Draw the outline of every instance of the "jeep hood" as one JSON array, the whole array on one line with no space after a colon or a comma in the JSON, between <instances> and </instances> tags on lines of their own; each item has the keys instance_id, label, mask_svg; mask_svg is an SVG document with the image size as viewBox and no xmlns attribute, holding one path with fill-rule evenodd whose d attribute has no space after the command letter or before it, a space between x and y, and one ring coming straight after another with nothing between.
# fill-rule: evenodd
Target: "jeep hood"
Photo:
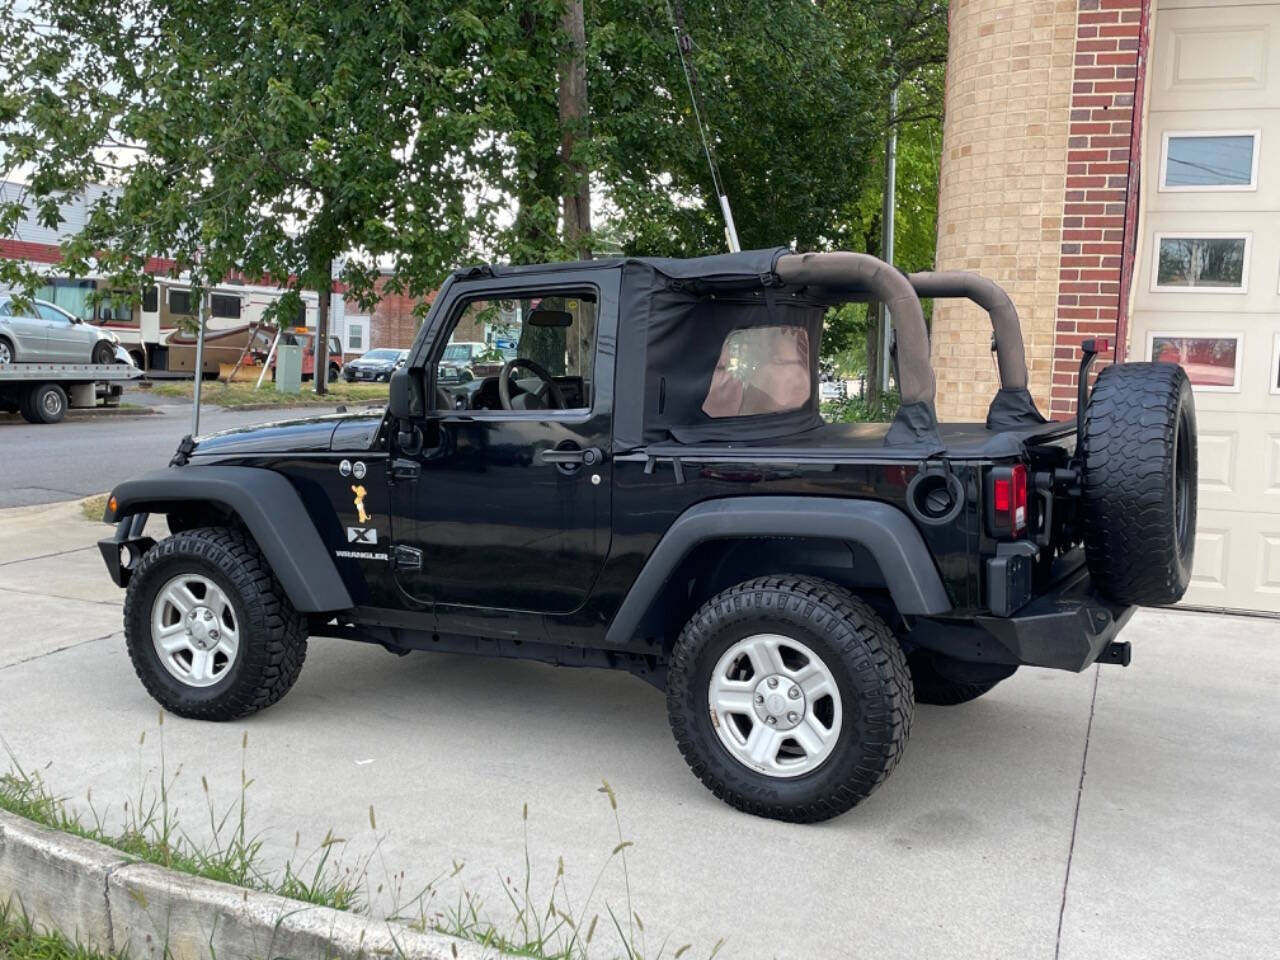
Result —
<instances>
[{"instance_id":1,"label":"jeep hood","mask_svg":"<svg viewBox=\"0 0 1280 960\"><path fill-rule=\"evenodd\" d=\"M362 452L372 449L384 418L383 410L375 410L279 421L231 429L196 438L191 457L231 457L297 453Z\"/></svg>"}]
</instances>

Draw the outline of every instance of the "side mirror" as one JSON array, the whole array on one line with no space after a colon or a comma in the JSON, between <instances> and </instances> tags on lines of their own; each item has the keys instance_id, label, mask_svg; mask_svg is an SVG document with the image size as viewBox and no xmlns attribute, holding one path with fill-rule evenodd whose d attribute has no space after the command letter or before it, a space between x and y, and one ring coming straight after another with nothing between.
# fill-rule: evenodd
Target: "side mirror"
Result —
<instances>
[{"instance_id":1,"label":"side mirror","mask_svg":"<svg viewBox=\"0 0 1280 960\"><path fill-rule=\"evenodd\" d=\"M408 368L400 367L390 377L388 409L393 416L400 420L409 420L426 417L421 378Z\"/></svg>"}]
</instances>

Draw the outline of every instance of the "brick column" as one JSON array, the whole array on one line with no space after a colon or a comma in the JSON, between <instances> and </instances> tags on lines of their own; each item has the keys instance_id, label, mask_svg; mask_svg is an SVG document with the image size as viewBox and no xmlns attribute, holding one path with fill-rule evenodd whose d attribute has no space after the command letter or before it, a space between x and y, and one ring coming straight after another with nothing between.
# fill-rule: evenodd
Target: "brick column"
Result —
<instances>
[{"instance_id":1,"label":"brick column","mask_svg":"<svg viewBox=\"0 0 1280 960\"><path fill-rule=\"evenodd\" d=\"M1075 411L1080 341L1090 337L1106 337L1116 341L1120 317L1126 233L1126 211L1132 188L1136 196L1136 180L1131 184L1131 158L1137 149L1141 106L1138 99L1139 53L1146 21L1146 0L1078 0L1072 91L1053 358L1050 416L1071 416Z\"/></svg>"},{"instance_id":2,"label":"brick column","mask_svg":"<svg viewBox=\"0 0 1280 960\"><path fill-rule=\"evenodd\" d=\"M1048 407L1059 269L1061 229L1077 10L1075 0L952 0L939 199L938 269L973 270L1005 286L1020 313L1030 375L1030 389L1042 411ZM938 381L938 410L941 420L982 421L998 383L990 349L991 325L986 313L965 301L936 301L932 321L932 357Z\"/></svg>"}]
</instances>

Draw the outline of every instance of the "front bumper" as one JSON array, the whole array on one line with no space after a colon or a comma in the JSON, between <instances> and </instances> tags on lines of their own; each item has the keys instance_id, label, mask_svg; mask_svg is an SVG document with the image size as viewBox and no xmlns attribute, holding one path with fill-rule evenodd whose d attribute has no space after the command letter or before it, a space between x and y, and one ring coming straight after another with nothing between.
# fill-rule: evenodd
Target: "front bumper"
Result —
<instances>
[{"instance_id":1,"label":"front bumper","mask_svg":"<svg viewBox=\"0 0 1280 960\"><path fill-rule=\"evenodd\" d=\"M120 588L126 588L133 571L144 554L155 545L155 540L142 534L150 515L140 512L117 521L115 535L98 541L98 546L112 581ZM110 511L109 507L105 519L109 519Z\"/></svg>"},{"instance_id":2,"label":"front bumper","mask_svg":"<svg viewBox=\"0 0 1280 960\"><path fill-rule=\"evenodd\" d=\"M969 664L1040 666L1079 672L1098 661L1128 665L1128 646L1114 641L1136 608L1116 603L1102 596L1093 586L1086 566L1082 565L1067 573L1011 616L980 615L964 619L941 617L918 618L916 627L906 636L908 642Z\"/></svg>"}]
</instances>

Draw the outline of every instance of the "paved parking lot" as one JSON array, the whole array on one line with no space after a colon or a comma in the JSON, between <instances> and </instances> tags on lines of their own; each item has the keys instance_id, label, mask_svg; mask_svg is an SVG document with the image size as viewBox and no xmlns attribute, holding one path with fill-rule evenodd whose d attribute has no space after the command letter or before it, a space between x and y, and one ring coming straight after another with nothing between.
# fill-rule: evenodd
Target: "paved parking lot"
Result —
<instances>
[{"instance_id":1,"label":"paved parking lot","mask_svg":"<svg viewBox=\"0 0 1280 960\"><path fill-rule=\"evenodd\" d=\"M144 469L165 467L183 436L191 432L191 402L134 391L125 396L128 403L153 404L156 412L148 415L117 415L70 418L58 425L31 425L16 415L0 414L0 508L55 502L107 492L112 485ZM202 407L201 432L206 433L274 420L333 414L335 407L316 407L256 410L252 411Z\"/></svg>"},{"instance_id":2,"label":"paved parking lot","mask_svg":"<svg viewBox=\"0 0 1280 960\"><path fill-rule=\"evenodd\" d=\"M1235 958L1273 956L1280 931L1280 621L1143 611L1126 631L1135 648L1132 668L1095 668L1081 675L1026 670L972 705L920 709L904 761L885 786L852 813L821 826L796 826L747 817L717 802L688 772L670 737L661 696L629 676L442 655L392 656L374 647L324 640L313 643L300 683L281 704L245 722L218 726L165 718L163 737L169 773L182 764L172 795L188 830L206 832L202 775L222 808L239 792L242 735L248 732L249 822L275 861L316 847L330 828L347 840L344 863L367 862L370 897L386 908L392 879L403 870L407 889L466 864L455 878L442 880L436 906L451 905L463 888L479 893L496 921L510 915L500 884L524 879L522 804L527 802L534 891L547 889L562 855L576 913L618 838L612 813L597 789L605 777L617 790L634 908L644 922L651 955L664 936L704 957L722 936L728 957ZM108 528L85 522L66 504L0 511L0 732L15 756L81 806L88 791L110 822L159 766L157 710L132 674L120 635L120 594L107 580L92 542ZM589 912L625 911L624 879L616 866L606 870Z\"/></svg>"}]
</instances>

